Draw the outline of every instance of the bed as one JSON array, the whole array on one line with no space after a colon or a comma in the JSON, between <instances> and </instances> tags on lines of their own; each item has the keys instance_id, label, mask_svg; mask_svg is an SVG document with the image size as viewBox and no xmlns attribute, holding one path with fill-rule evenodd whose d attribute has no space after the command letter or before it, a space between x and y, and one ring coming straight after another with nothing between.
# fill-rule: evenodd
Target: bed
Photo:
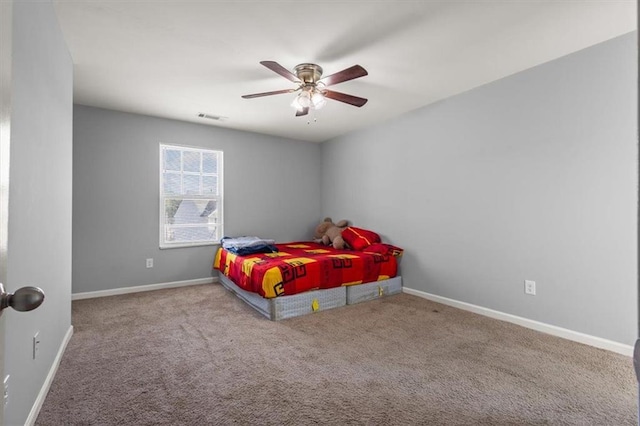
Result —
<instances>
[{"instance_id":1,"label":"bed","mask_svg":"<svg viewBox=\"0 0 640 426\"><path fill-rule=\"evenodd\" d=\"M274 244L278 252L268 253L258 253L240 256L222 248L217 251L214 261L214 269L218 270L220 281L224 286L264 315L273 320L277 320L355 303L400 292L402 288L401 277L397 276L398 270L397 256L365 251L339 250L313 242L297 242Z\"/></svg>"}]
</instances>

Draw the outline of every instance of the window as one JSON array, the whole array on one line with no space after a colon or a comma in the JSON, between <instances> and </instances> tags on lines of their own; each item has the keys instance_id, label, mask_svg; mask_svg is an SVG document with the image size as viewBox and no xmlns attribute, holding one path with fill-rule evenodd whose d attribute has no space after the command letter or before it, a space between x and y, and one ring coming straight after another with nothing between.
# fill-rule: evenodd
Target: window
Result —
<instances>
[{"instance_id":1,"label":"window","mask_svg":"<svg viewBox=\"0 0 640 426\"><path fill-rule=\"evenodd\" d=\"M218 244L223 235L223 190L223 152L218 151L160 144L160 248L166 248Z\"/></svg>"}]
</instances>

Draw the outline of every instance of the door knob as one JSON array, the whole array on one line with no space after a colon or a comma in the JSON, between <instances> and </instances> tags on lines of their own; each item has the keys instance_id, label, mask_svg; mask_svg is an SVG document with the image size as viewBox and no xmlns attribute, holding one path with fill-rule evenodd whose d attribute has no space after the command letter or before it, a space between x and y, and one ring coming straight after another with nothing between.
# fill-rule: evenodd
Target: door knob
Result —
<instances>
[{"instance_id":1,"label":"door knob","mask_svg":"<svg viewBox=\"0 0 640 426\"><path fill-rule=\"evenodd\" d=\"M0 313L3 309L10 307L18 311L30 311L39 307L42 303L45 296L43 291L39 288L30 286L21 288L15 291L15 293L6 293L2 284L0 284Z\"/></svg>"}]
</instances>

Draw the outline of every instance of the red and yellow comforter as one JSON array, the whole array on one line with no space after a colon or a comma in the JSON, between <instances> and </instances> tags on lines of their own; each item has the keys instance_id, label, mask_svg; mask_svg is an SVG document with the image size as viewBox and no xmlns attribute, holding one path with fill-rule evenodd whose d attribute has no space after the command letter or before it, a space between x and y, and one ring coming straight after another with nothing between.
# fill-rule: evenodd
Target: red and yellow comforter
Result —
<instances>
[{"instance_id":1,"label":"red and yellow comforter","mask_svg":"<svg viewBox=\"0 0 640 426\"><path fill-rule=\"evenodd\" d=\"M245 256L236 255L221 248L217 251L214 262L214 267L228 277L242 289L257 293L266 298L295 294L311 290L337 287L377 281L395 277L397 273L397 262L395 256L337 249L312 242L292 242L294 243L276 244L280 252L272 253L262 253Z\"/></svg>"}]
</instances>

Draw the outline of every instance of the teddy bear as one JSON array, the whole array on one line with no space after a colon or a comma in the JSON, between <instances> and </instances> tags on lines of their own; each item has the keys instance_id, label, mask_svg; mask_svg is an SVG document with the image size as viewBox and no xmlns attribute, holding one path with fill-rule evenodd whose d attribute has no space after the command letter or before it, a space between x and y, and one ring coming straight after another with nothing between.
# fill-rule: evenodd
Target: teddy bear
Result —
<instances>
[{"instance_id":1,"label":"teddy bear","mask_svg":"<svg viewBox=\"0 0 640 426\"><path fill-rule=\"evenodd\" d=\"M348 220L342 220L334 224L330 217L326 217L315 229L314 237L316 242L320 242L326 245L333 245L334 248L339 249L345 249L345 242L342 237L342 230L348 226Z\"/></svg>"}]
</instances>

